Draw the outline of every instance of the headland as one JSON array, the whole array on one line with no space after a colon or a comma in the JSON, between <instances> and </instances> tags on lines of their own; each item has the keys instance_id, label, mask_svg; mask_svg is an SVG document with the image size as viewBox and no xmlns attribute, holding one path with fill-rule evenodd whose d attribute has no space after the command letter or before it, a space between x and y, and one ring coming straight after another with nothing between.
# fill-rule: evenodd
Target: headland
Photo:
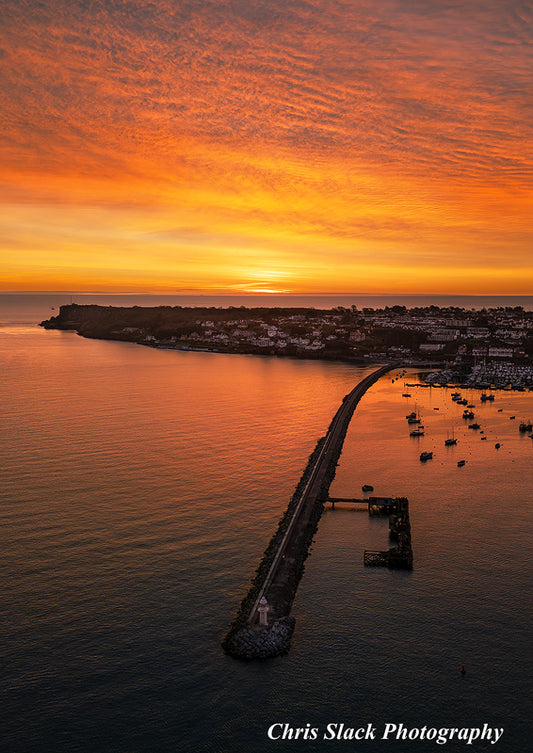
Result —
<instances>
[{"instance_id":1,"label":"headland","mask_svg":"<svg viewBox=\"0 0 533 753\"><path fill-rule=\"evenodd\" d=\"M399 361L406 365L448 368L448 382L463 382L475 368L480 384L498 380L517 388L533 387L533 313L518 306L476 310L433 306L408 309L402 305L376 309L338 306L332 309L300 308L191 307L171 306L143 307L123 307L69 304L61 306L58 314L40 324L49 329L74 330L84 337L132 342L152 347L177 350L285 356L300 358L347 360L362 363Z\"/></svg>"}]
</instances>

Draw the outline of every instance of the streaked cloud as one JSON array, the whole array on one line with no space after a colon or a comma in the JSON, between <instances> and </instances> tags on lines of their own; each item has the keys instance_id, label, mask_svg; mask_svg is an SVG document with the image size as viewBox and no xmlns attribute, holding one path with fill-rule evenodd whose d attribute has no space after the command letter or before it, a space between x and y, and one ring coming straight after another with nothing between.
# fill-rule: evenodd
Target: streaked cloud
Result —
<instances>
[{"instance_id":1,"label":"streaked cloud","mask_svg":"<svg viewBox=\"0 0 533 753\"><path fill-rule=\"evenodd\" d=\"M405 291L455 292L462 283L460 270L468 267L472 292L528 292L531 288L533 138L532 133L533 7L527 2L420 0L131 0L52 0L48 3L3 0L0 51L0 83L3 94L0 199L11 207L3 238L10 265L4 271L3 287L28 289L27 276L37 274L40 256L47 256L50 268L79 286L98 277L98 285L175 286L176 282L197 288L260 286L255 276L261 268L278 270L278 288L297 290L382 291L383 280L405 285Z\"/></svg>"}]
</instances>

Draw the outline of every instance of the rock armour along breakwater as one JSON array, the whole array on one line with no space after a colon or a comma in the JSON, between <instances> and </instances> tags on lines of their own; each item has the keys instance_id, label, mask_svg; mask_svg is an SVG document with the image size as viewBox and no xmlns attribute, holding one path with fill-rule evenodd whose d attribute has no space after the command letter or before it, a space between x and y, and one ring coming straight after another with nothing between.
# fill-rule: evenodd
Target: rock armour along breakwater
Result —
<instances>
[{"instance_id":1,"label":"rock armour along breakwater","mask_svg":"<svg viewBox=\"0 0 533 753\"><path fill-rule=\"evenodd\" d=\"M325 437L319 439L283 517L263 556L249 591L241 603L239 611L222 643L225 652L240 659L266 658L287 653L296 621L289 614L304 568L304 564L328 495L349 423L358 402L367 389L394 366L389 364L380 368L364 379L346 396L332 420ZM263 596L268 604L268 624L259 625L258 606Z\"/></svg>"}]
</instances>

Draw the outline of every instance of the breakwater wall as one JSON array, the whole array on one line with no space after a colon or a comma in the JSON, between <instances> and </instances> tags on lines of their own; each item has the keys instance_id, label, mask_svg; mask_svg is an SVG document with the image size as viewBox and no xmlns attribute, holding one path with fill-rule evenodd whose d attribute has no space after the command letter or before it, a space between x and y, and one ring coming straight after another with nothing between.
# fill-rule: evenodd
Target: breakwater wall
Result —
<instances>
[{"instance_id":1,"label":"breakwater wall","mask_svg":"<svg viewBox=\"0 0 533 753\"><path fill-rule=\"evenodd\" d=\"M227 653L241 659L265 658L282 654L288 651L295 623L290 611L304 568L305 562L333 480L347 430L357 403L370 386L394 366L387 365L378 369L359 383L343 400L331 422L326 435L318 441L284 515L263 556L249 591L242 601L237 616L221 644Z\"/></svg>"}]
</instances>

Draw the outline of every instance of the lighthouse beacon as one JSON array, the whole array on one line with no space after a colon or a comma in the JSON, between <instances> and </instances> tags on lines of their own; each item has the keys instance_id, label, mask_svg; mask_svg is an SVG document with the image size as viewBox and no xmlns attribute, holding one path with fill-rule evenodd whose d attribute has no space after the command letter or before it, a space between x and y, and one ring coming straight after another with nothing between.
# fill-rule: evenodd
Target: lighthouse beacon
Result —
<instances>
[{"instance_id":1,"label":"lighthouse beacon","mask_svg":"<svg viewBox=\"0 0 533 753\"><path fill-rule=\"evenodd\" d=\"M262 596L260 600L258 608L259 616L259 624L262 626L268 626L268 619L267 615L269 607L265 596Z\"/></svg>"}]
</instances>

